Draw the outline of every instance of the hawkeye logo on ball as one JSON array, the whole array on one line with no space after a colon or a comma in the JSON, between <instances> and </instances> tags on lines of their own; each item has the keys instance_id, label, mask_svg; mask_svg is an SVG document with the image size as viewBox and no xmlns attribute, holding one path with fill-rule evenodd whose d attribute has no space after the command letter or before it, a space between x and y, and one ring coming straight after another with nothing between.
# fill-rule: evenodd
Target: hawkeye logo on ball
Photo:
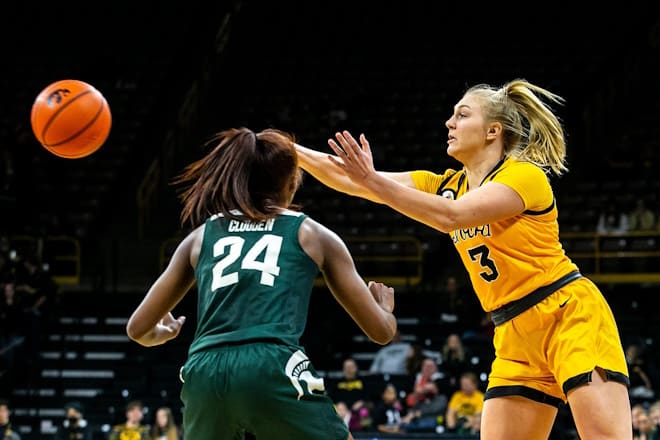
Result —
<instances>
[{"instance_id":1,"label":"hawkeye logo on ball","mask_svg":"<svg viewBox=\"0 0 660 440\"><path fill-rule=\"evenodd\" d=\"M47 104L48 106L52 106L54 104L60 104L65 97L70 93L71 93L69 89L62 88L64 89L58 89L53 92L48 96L47 100Z\"/></svg>"}]
</instances>

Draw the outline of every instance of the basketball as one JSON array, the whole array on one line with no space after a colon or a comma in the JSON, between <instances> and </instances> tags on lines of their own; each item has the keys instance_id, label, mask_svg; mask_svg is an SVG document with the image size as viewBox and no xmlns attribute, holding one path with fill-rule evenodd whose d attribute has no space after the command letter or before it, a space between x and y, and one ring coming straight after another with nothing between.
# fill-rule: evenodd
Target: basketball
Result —
<instances>
[{"instance_id":1,"label":"basketball","mask_svg":"<svg viewBox=\"0 0 660 440\"><path fill-rule=\"evenodd\" d=\"M86 157L98 150L106 141L110 132L112 121L111 111L105 97L93 86L83 81L71 79L65 79L50 84L39 93L32 106L31 113L31 124L32 130L39 143L50 152L60 157L71 159Z\"/></svg>"}]
</instances>

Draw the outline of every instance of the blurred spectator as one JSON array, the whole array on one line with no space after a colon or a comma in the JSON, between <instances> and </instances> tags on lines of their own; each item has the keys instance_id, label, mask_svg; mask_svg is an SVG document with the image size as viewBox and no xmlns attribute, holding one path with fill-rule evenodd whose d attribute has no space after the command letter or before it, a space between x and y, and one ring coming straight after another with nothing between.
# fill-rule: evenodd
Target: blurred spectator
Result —
<instances>
[{"instance_id":1,"label":"blurred spectator","mask_svg":"<svg viewBox=\"0 0 660 440\"><path fill-rule=\"evenodd\" d=\"M412 347L410 343L403 341L400 333L398 329L393 339L386 345L380 348L376 354L370 367L370 373L376 373L402 375L408 374L406 366L408 357Z\"/></svg>"},{"instance_id":2,"label":"blurred spectator","mask_svg":"<svg viewBox=\"0 0 660 440\"><path fill-rule=\"evenodd\" d=\"M629 393L632 399L648 400L653 398L655 393L651 379L651 375L645 357L643 347L637 343L629 343L626 348L625 353L628 366L630 382Z\"/></svg>"},{"instance_id":3,"label":"blurred spectator","mask_svg":"<svg viewBox=\"0 0 660 440\"><path fill-rule=\"evenodd\" d=\"M656 221L654 212L648 208L643 198L640 198L636 200L635 208L629 213L629 230L634 231L650 231L654 229Z\"/></svg>"},{"instance_id":4,"label":"blurred spectator","mask_svg":"<svg viewBox=\"0 0 660 440\"><path fill-rule=\"evenodd\" d=\"M438 371L437 365L434 359L427 358L423 361L421 369L416 375L413 389L406 397L406 403L408 411L412 414L413 418L408 424L406 430L408 432L418 431L435 432L436 426L444 423L444 415L447 409L447 396L439 391L443 388L441 383L444 378L444 374Z\"/></svg>"},{"instance_id":5,"label":"blurred spectator","mask_svg":"<svg viewBox=\"0 0 660 440\"><path fill-rule=\"evenodd\" d=\"M58 289L58 287L49 272L44 269L37 256L33 255L23 257L17 273L16 288L26 294L27 302L33 313L40 316L48 316L49 312L55 301Z\"/></svg>"},{"instance_id":6,"label":"blurred spectator","mask_svg":"<svg viewBox=\"0 0 660 440\"><path fill-rule=\"evenodd\" d=\"M175 420L172 412L169 407L164 406L158 408L155 414L155 419L150 430L150 440L182 440L182 433Z\"/></svg>"},{"instance_id":7,"label":"blurred spectator","mask_svg":"<svg viewBox=\"0 0 660 440\"><path fill-rule=\"evenodd\" d=\"M342 420L343 420L347 427L349 426L351 417L351 412L349 408L346 404L345 402L341 401L335 403L335 408L338 414Z\"/></svg>"},{"instance_id":8,"label":"blurred spectator","mask_svg":"<svg viewBox=\"0 0 660 440\"><path fill-rule=\"evenodd\" d=\"M0 440L21 440L20 435L16 432L12 430L10 420L11 411L10 410L8 401L0 398Z\"/></svg>"},{"instance_id":9,"label":"blurred spectator","mask_svg":"<svg viewBox=\"0 0 660 440\"><path fill-rule=\"evenodd\" d=\"M610 203L607 206L605 210L600 213L596 227L596 231L601 234L614 233L623 233L629 230L629 224L628 217L624 212L620 212L616 207L616 206Z\"/></svg>"},{"instance_id":10,"label":"blurred spectator","mask_svg":"<svg viewBox=\"0 0 660 440\"><path fill-rule=\"evenodd\" d=\"M463 285L459 285L457 278L451 275L446 278L444 288L440 290L437 300L439 305L439 318L441 322L453 325L453 331L463 332L464 330L474 328L482 312L481 307L474 292Z\"/></svg>"},{"instance_id":11,"label":"blurred spectator","mask_svg":"<svg viewBox=\"0 0 660 440\"><path fill-rule=\"evenodd\" d=\"M642 414L646 412L646 409L644 405L640 403L633 403L631 407L631 417L633 432L634 433L639 431L639 421Z\"/></svg>"},{"instance_id":12,"label":"blurred spectator","mask_svg":"<svg viewBox=\"0 0 660 440\"><path fill-rule=\"evenodd\" d=\"M47 333L49 321L52 317L50 313L57 293L57 285L48 272L43 269L36 256L28 255L23 258L17 272L16 291L21 293L25 319L27 358L30 364L39 359L41 336Z\"/></svg>"},{"instance_id":13,"label":"blurred spectator","mask_svg":"<svg viewBox=\"0 0 660 440\"><path fill-rule=\"evenodd\" d=\"M482 311L476 312L480 317L475 328L471 329L467 329L463 332L462 339L465 341L487 342L492 343L492 339L494 335L494 331L495 327L492 321L491 314L492 313L481 310Z\"/></svg>"},{"instance_id":14,"label":"blurred spectator","mask_svg":"<svg viewBox=\"0 0 660 440\"><path fill-rule=\"evenodd\" d=\"M644 411L640 412L637 419L637 429L633 430L633 440L655 440L656 427L652 423L648 413L645 409Z\"/></svg>"},{"instance_id":15,"label":"blurred spectator","mask_svg":"<svg viewBox=\"0 0 660 440\"><path fill-rule=\"evenodd\" d=\"M330 387L329 393L334 401L343 401L350 407L357 402L363 402L366 398L363 381L358 376L358 366L354 359L349 357L349 358L344 359L342 366L342 377Z\"/></svg>"},{"instance_id":16,"label":"blurred spectator","mask_svg":"<svg viewBox=\"0 0 660 440\"><path fill-rule=\"evenodd\" d=\"M412 414L407 414L405 407L399 400L397 396L397 390L394 384L388 383L383 390L380 401L375 404L373 415L373 426L378 432L396 433L405 432L405 426L412 418Z\"/></svg>"},{"instance_id":17,"label":"blurred spectator","mask_svg":"<svg viewBox=\"0 0 660 440\"><path fill-rule=\"evenodd\" d=\"M11 382L15 363L16 352L25 339L22 331L23 307L17 294L13 282L8 282L1 286L0 307L0 377Z\"/></svg>"},{"instance_id":18,"label":"blurred spectator","mask_svg":"<svg viewBox=\"0 0 660 440\"><path fill-rule=\"evenodd\" d=\"M11 249L11 243L8 236L3 234L4 235L0 235L0 253L5 254L3 255L9 256Z\"/></svg>"},{"instance_id":19,"label":"blurred spectator","mask_svg":"<svg viewBox=\"0 0 660 440\"><path fill-rule=\"evenodd\" d=\"M656 436L660 440L660 400L657 400L649 406L648 412L652 423L656 428L657 433Z\"/></svg>"},{"instance_id":20,"label":"blurred spectator","mask_svg":"<svg viewBox=\"0 0 660 440\"><path fill-rule=\"evenodd\" d=\"M142 424L142 420L144 415L142 402L136 400L129 402L126 406L125 415L126 419L124 423L113 426L108 438L108 440L149 440L149 430L148 426Z\"/></svg>"},{"instance_id":21,"label":"blurred spectator","mask_svg":"<svg viewBox=\"0 0 660 440\"><path fill-rule=\"evenodd\" d=\"M92 434L91 429L87 421L83 416L83 408L80 402L75 401L65 404L66 417L62 424L58 429L54 439L58 440L92 440Z\"/></svg>"},{"instance_id":22,"label":"blurred spectator","mask_svg":"<svg viewBox=\"0 0 660 440\"><path fill-rule=\"evenodd\" d=\"M464 429L466 425L470 425L470 418L482 414L484 394L478 388L478 378L476 374L468 371L462 374L460 380L460 389L454 392L450 398L445 420L445 424L448 431L453 432Z\"/></svg>"},{"instance_id":23,"label":"blurred spectator","mask_svg":"<svg viewBox=\"0 0 660 440\"><path fill-rule=\"evenodd\" d=\"M470 350L465 347L459 334L455 333L451 333L447 337L441 351L442 361L441 370L447 377L447 382L449 387L448 391L453 392L459 389L460 385L460 377L470 366L469 360L471 355Z\"/></svg>"},{"instance_id":24,"label":"blurred spectator","mask_svg":"<svg viewBox=\"0 0 660 440\"><path fill-rule=\"evenodd\" d=\"M406 370L408 375L414 377L421 369L424 359L429 358L435 359L436 363L441 363L441 354L439 351L424 349L420 343L413 343L409 351L406 363Z\"/></svg>"},{"instance_id":25,"label":"blurred spectator","mask_svg":"<svg viewBox=\"0 0 660 440\"><path fill-rule=\"evenodd\" d=\"M0 250L0 283L8 281L14 278L15 272L13 264L8 255L5 251Z\"/></svg>"},{"instance_id":26,"label":"blurred spectator","mask_svg":"<svg viewBox=\"0 0 660 440\"><path fill-rule=\"evenodd\" d=\"M349 429L353 431L362 430L371 424L370 415L370 410L373 404L369 400L369 395L362 379L358 377L358 367L354 359L350 358L346 358L343 363L342 378L333 385L329 392L329 394L335 403L343 402L349 409L351 416L349 419Z\"/></svg>"},{"instance_id":27,"label":"blurred spectator","mask_svg":"<svg viewBox=\"0 0 660 440\"><path fill-rule=\"evenodd\" d=\"M456 432L460 435L479 436L480 432L481 418L481 413L477 413L471 416L467 416L464 423L459 427L457 428Z\"/></svg>"},{"instance_id":28,"label":"blurred spectator","mask_svg":"<svg viewBox=\"0 0 660 440\"><path fill-rule=\"evenodd\" d=\"M407 374L412 376L421 370L422 364L426 357L423 349L420 344L416 343L411 345L411 348L408 354L406 362L406 368Z\"/></svg>"}]
</instances>

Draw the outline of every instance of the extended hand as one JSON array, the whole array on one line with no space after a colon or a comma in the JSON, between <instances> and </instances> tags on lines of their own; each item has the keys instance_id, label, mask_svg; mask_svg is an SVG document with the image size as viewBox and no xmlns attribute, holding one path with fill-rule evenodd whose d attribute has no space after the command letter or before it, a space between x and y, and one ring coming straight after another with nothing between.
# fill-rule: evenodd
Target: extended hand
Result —
<instances>
[{"instance_id":1,"label":"extended hand","mask_svg":"<svg viewBox=\"0 0 660 440\"><path fill-rule=\"evenodd\" d=\"M355 183L365 186L369 178L376 174L373 162L373 158L369 143L363 133L359 136L360 144L353 138L349 131L346 130L335 134L336 142L332 139L327 140L329 145L341 160L341 162L332 156L328 156L330 160L343 170Z\"/></svg>"}]
</instances>

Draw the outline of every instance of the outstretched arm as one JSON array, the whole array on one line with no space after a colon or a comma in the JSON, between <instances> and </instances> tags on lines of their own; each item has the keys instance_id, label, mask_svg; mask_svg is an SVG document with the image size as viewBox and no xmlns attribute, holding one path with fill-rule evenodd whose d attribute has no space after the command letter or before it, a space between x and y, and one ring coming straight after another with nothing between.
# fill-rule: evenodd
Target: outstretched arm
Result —
<instances>
[{"instance_id":1,"label":"outstretched arm","mask_svg":"<svg viewBox=\"0 0 660 440\"><path fill-rule=\"evenodd\" d=\"M374 169L370 146L364 135L360 135L360 145L348 131L335 134L340 146L332 140L328 142L337 155L337 159L333 157L328 158L348 176L352 181L370 194L369 198L378 200L405 215L440 231L449 232L457 229L474 227L517 215L525 210L523 199L509 186L496 182L492 182L471 191L457 200L451 200L435 194L427 193L386 178Z\"/></svg>"},{"instance_id":2,"label":"outstretched arm","mask_svg":"<svg viewBox=\"0 0 660 440\"><path fill-rule=\"evenodd\" d=\"M325 185L340 192L354 196L364 198L377 203L384 203L374 193L370 192L365 188L355 183L337 164L340 159L336 156L331 156L330 154L317 151L299 144L294 144L298 154L299 166L318 180ZM382 176L405 186L415 187L409 172L377 172Z\"/></svg>"}]
</instances>

